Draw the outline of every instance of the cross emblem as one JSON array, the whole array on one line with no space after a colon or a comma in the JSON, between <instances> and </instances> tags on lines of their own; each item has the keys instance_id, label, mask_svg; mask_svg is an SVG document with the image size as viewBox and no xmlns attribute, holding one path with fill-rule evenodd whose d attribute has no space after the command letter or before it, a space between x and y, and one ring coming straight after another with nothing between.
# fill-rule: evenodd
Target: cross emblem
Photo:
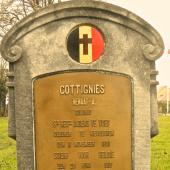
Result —
<instances>
[{"instance_id":1,"label":"cross emblem","mask_svg":"<svg viewBox=\"0 0 170 170\"><path fill-rule=\"evenodd\" d=\"M92 38L88 38L88 34L83 34L83 38L81 39L79 39L79 43L82 44L83 44L83 53L84 55L88 55L88 44L91 44L92 42Z\"/></svg>"}]
</instances>

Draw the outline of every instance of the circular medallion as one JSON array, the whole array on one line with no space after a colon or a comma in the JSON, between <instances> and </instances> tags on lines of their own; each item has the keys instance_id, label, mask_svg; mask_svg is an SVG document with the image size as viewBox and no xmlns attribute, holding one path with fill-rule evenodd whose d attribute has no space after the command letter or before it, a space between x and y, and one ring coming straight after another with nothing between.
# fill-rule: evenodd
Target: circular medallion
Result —
<instances>
[{"instance_id":1,"label":"circular medallion","mask_svg":"<svg viewBox=\"0 0 170 170\"><path fill-rule=\"evenodd\" d=\"M104 39L102 34L97 28L90 25L82 25L78 26L74 29L71 32L68 37L67 43L67 47L69 54L73 60L74 60L80 63L85 64L91 63L99 59L103 53L104 51Z\"/></svg>"}]
</instances>

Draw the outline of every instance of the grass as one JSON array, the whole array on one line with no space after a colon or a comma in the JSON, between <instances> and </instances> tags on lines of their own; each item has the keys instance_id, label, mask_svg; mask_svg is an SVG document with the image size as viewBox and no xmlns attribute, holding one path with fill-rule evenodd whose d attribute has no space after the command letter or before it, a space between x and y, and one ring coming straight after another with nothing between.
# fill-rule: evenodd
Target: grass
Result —
<instances>
[{"instance_id":1,"label":"grass","mask_svg":"<svg viewBox=\"0 0 170 170\"><path fill-rule=\"evenodd\" d=\"M152 151L152 155L151 159L152 163L151 166L151 170L170 170L170 116L160 116L159 119L159 128L160 132L159 135L152 139L152 145L151 147Z\"/></svg>"},{"instance_id":2,"label":"grass","mask_svg":"<svg viewBox=\"0 0 170 170\"><path fill-rule=\"evenodd\" d=\"M0 170L16 170L16 150L15 148L16 142L8 137L7 132L7 118L1 118L0 116Z\"/></svg>"},{"instance_id":3,"label":"grass","mask_svg":"<svg viewBox=\"0 0 170 170\"><path fill-rule=\"evenodd\" d=\"M152 162L151 166L151 170L170 170L170 116L160 116L159 120L159 124L160 134L156 137L152 139L152 148L151 146L152 152L152 159L151 157ZM7 137L7 118L0 118L0 170L16 170L16 156L15 145L15 141Z\"/></svg>"}]
</instances>

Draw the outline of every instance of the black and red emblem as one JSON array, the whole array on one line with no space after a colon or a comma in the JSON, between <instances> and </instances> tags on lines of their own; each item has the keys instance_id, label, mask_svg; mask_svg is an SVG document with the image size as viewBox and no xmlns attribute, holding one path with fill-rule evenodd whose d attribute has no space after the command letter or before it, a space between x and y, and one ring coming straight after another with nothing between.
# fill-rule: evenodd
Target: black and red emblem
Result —
<instances>
[{"instance_id":1,"label":"black and red emblem","mask_svg":"<svg viewBox=\"0 0 170 170\"><path fill-rule=\"evenodd\" d=\"M67 43L67 48L70 56L76 61L84 64L93 62L100 58L104 51L104 39L102 33L95 27L94 27L87 25L81 25L77 27L70 33Z\"/></svg>"}]
</instances>

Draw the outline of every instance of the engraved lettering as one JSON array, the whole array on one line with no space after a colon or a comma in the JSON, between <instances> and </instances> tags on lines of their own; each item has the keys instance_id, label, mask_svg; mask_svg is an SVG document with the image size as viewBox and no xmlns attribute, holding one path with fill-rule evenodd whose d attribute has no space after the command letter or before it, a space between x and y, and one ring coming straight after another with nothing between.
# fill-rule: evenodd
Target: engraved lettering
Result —
<instances>
[{"instance_id":1,"label":"engraved lettering","mask_svg":"<svg viewBox=\"0 0 170 170\"><path fill-rule=\"evenodd\" d=\"M78 127L98 127L103 128L110 127L110 120L80 120L76 121L64 120L54 120L53 122L52 120L52 124L51 122L53 128L61 128ZM90 115L92 114L92 110L73 110L71 111L77 115ZM102 131L106 133L112 133L110 132L114 133L113 131ZM103 132L101 131L98 132Z\"/></svg>"},{"instance_id":2,"label":"engraved lettering","mask_svg":"<svg viewBox=\"0 0 170 170\"><path fill-rule=\"evenodd\" d=\"M70 85L70 91L72 95L74 92L74 85Z\"/></svg>"},{"instance_id":3,"label":"engraved lettering","mask_svg":"<svg viewBox=\"0 0 170 170\"><path fill-rule=\"evenodd\" d=\"M78 148L79 147L80 148L81 147L85 148L83 147L95 147L95 142L91 141L76 141L78 142L74 142L74 147Z\"/></svg>"},{"instance_id":4,"label":"engraved lettering","mask_svg":"<svg viewBox=\"0 0 170 170\"><path fill-rule=\"evenodd\" d=\"M40 169L69 170L106 170L121 169L124 165L128 170L132 169L129 164L131 160L131 120L130 118L132 109L131 106L131 82L127 77L119 76L117 73L114 77L112 73L101 73L97 71L95 72L82 73L76 72L67 74L67 73L58 74L54 75L50 75L50 78L38 80L35 84L35 104L35 112L37 119L35 126L36 128L36 152L37 166ZM121 164L125 155L127 160L125 165ZM126 140L126 144L119 147L121 142ZM123 102L127 107L121 107ZM48 160L49 164L48 164L43 160ZM123 128L122 124L127 127L128 128ZM124 94L122 97L122 90Z\"/></svg>"},{"instance_id":5,"label":"engraved lettering","mask_svg":"<svg viewBox=\"0 0 170 170\"><path fill-rule=\"evenodd\" d=\"M91 127L97 127L97 120L91 120Z\"/></svg>"},{"instance_id":6,"label":"engraved lettering","mask_svg":"<svg viewBox=\"0 0 170 170\"><path fill-rule=\"evenodd\" d=\"M60 94L63 95L65 94L64 90L64 86L62 85L61 84L59 91L60 89Z\"/></svg>"},{"instance_id":7,"label":"engraved lettering","mask_svg":"<svg viewBox=\"0 0 170 170\"><path fill-rule=\"evenodd\" d=\"M52 123L53 128L62 127L63 128L67 127L72 126L73 122L69 120L57 121L59 120L54 120Z\"/></svg>"},{"instance_id":8,"label":"engraved lettering","mask_svg":"<svg viewBox=\"0 0 170 170\"><path fill-rule=\"evenodd\" d=\"M107 168L112 169L112 163L104 163L104 168L106 168L109 169Z\"/></svg>"},{"instance_id":9,"label":"engraved lettering","mask_svg":"<svg viewBox=\"0 0 170 170\"><path fill-rule=\"evenodd\" d=\"M75 84L69 84L71 85L66 84L68 85L60 85L59 90L60 95L67 95L82 94L104 94L105 92L105 86L102 84L81 84L83 85Z\"/></svg>"},{"instance_id":10,"label":"engraved lettering","mask_svg":"<svg viewBox=\"0 0 170 170\"><path fill-rule=\"evenodd\" d=\"M53 136L56 137L71 137L72 135L72 133L70 132L53 132Z\"/></svg>"},{"instance_id":11,"label":"engraved lettering","mask_svg":"<svg viewBox=\"0 0 170 170\"><path fill-rule=\"evenodd\" d=\"M57 169L60 170L65 170L65 168L64 164L57 164Z\"/></svg>"},{"instance_id":12,"label":"engraved lettering","mask_svg":"<svg viewBox=\"0 0 170 170\"><path fill-rule=\"evenodd\" d=\"M76 116L82 116L91 115L92 111L90 110L75 110L72 112L74 112Z\"/></svg>"},{"instance_id":13,"label":"engraved lettering","mask_svg":"<svg viewBox=\"0 0 170 170\"><path fill-rule=\"evenodd\" d=\"M87 169L91 168L91 163L81 163L81 168L83 169Z\"/></svg>"},{"instance_id":14,"label":"engraved lettering","mask_svg":"<svg viewBox=\"0 0 170 170\"><path fill-rule=\"evenodd\" d=\"M88 103L88 98L73 98L72 101L73 105L87 105Z\"/></svg>"},{"instance_id":15,"label":"engraved lettering","mask_svg":"<svg viewBox=\"0 0 170 170\"><path fill-rule=\"evenodd\" d=\"M79 159L88 159L89 157L89 152L81 152L77 153L79 154Z\"/></svg>"},{"instance_id":16,"label":"engraved lettering","mask_svg":"<svg viewBox=\"0 0 170 170\"><path fill-rule=\"evenodd\" d=\"M110 125L110 120L101 120L97 121L99 122L99 127L109 127Z\"/></svg>"},{"instance_id":17,"label":"engraved lettering","mask_svg":"<svg viewBox=\"0 0 170 170\"><path fill-rule=\"evenodd\" d=\"M106 86L102 85L100 87L100 93L103 94L105 93L105 87Z\"/></svg>"},{"instance_id":18,"label":"engraved lettering","mask_svg":"<svg viewBox=\"0 0 170 170\"><path fill-rule=\"evenodd\" d=\"M74 127L89 127L90 125L89 121L85 121L84 120L80 121L75 121L74 123Z\"/></svg>"},{"instance_id":19,"label":"engraved lettering","mask_svg":"<svg viewBox=\"0 0 170 170\"><path fill-rule=\"evenodd\" d=\"M80 106L78 105L82 106L93 105L97 104L96 103L94 98L80 97L76 97L78 98L72 98L72 104L75 106Z\"/></svg>"},{"instance_id":20,"label":"engraved lettering","mask_svg":"<svg viewBox=\"0 0 170 170\"><path fill-rule=\"evenodd\" d=\"M102 159L114 158L114 152L109 152L111 151L107 152L99 152L98 155L99 158Z\"/></svg>"},{"instance_id":21,"label":"engraved lettering","mask_svg":"<svg viewBox=\"0 0 170 170\"><path fill-rule=\"evenodd\" d=\"M56 152L58 153L54 153L54 159L68 159L69 158L69 154L67 153L62 153Z\"/></svg>"},{"instance_id":22,"label":"engraved lettering","mask_svg":"<svg viewBox=\"0 0 170 170\"><path fill-rule=\"evenodd\" d=\"M63 142L57 142L57 148L65 148L66 146L67 145Z\"/></svg>"},{"instance_id":23,"label":"engraved lettering","mask_svg":"<svg viewBox=\"0 0 170 170\"><path fill-rule=\"evenodd\" d=\"M89 90L89 89L88 85L84 85L84 89L83 89L82 93L87 94L88 94Z\"/></svg>"},{"instance_id":24,"label":"engraved lettering","mask_svg":"<svg viewBox=\"0 0 170 170\"><path fill-rule=\"evenodd\" d=\"M100 89L100 85L97 84L96 87L96 94L100 94L101 93Z\"/></svg>"},{"instance_id":25,"label":"engraved lettering","mask_svg":"<svg viewBox=\"0 0 170 170\"><path fill-rule=\"evenodd\" d=\"M110 141L102 141L102 145L101 143L102 147L110 147L111 144Z\"/></svg>"},{"instance_id":26,"label":"engraved lettering","mask_svg":"<svg viewBox=\"0 0 170 170\"><path fill-rule=\"evenodd\" d=\"M114 136L114 131L91 131L90 134L90 136L95 137L100 136L101 137L110 136Z\"/></svg>"},{"instance_id":27,"label":"engraved lettering","mask_svg":"<svg viewBox=\"0 0 170 170\"><path fill-rule=\"evenodd\" d=\"M64 88L64 94L68 95L70 93L69 86L70 85L65 85Z\"/></svg>"}]
</instances>

